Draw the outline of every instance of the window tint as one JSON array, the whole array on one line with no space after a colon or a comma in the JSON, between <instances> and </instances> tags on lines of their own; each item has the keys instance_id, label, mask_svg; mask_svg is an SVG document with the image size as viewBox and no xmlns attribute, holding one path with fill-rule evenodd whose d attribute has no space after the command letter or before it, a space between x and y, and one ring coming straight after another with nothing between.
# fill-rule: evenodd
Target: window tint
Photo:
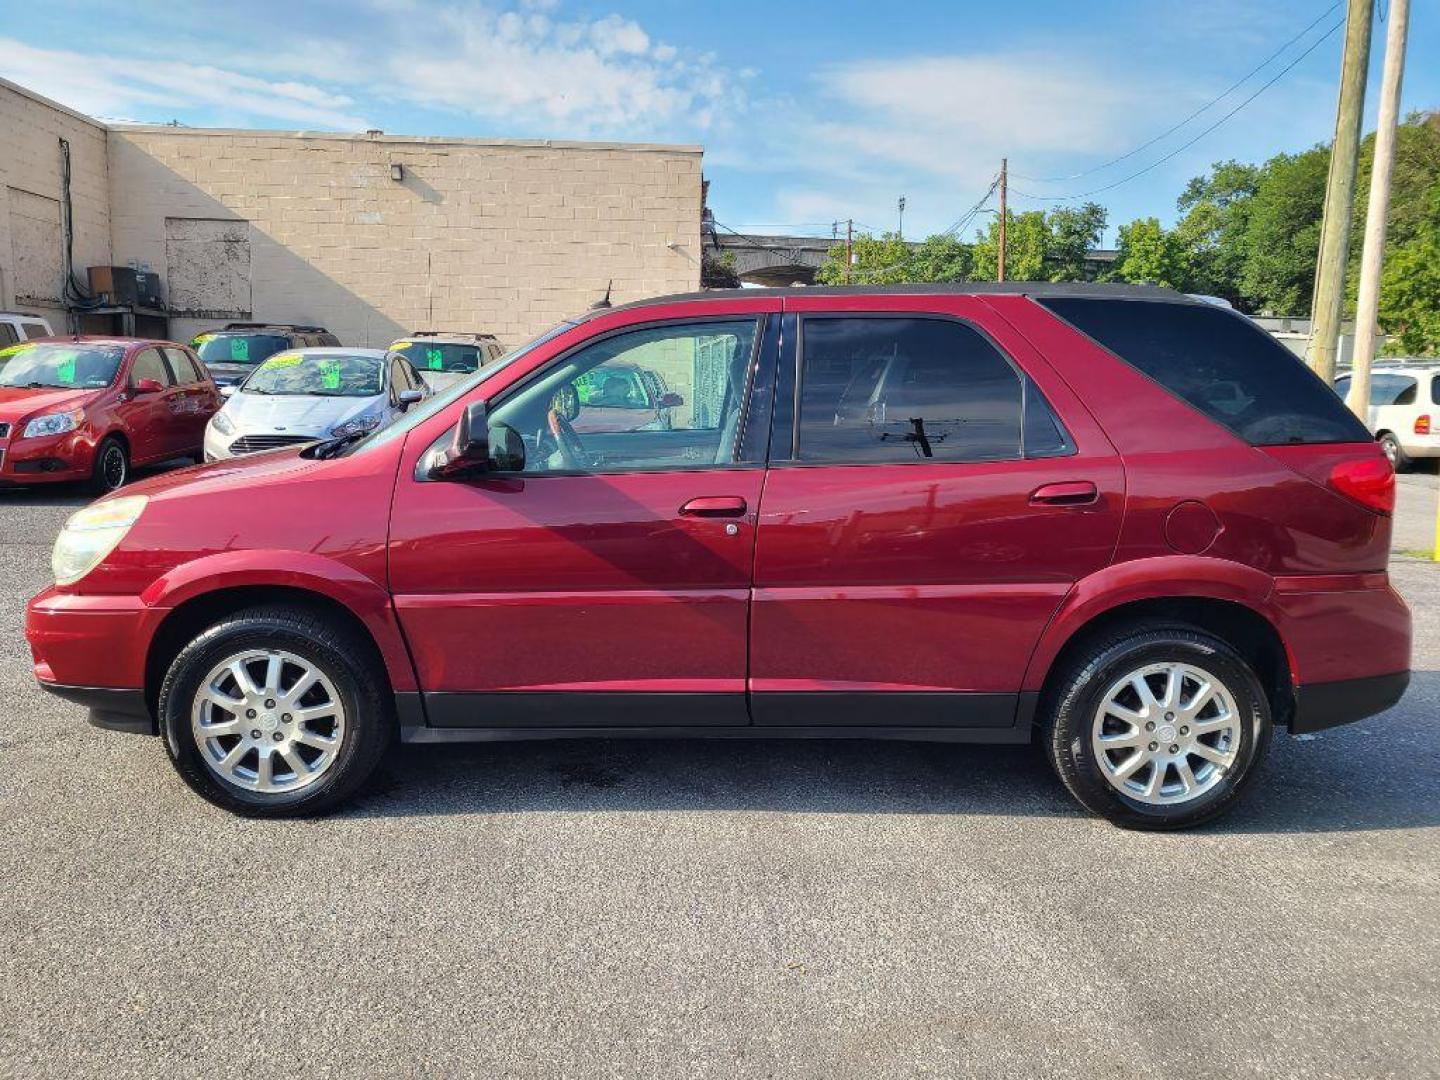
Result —
<instances>
[{"instance_id":1,"label":"window tint","mask_svg":"<svg viewBox=\"0 0 1440 1080\"><path fill-rule=\"evenodd\" d=\"M183 384L188 384L203 381L202 377L195 369L188 355L182 350L174 348L164 348L164 352L177 381Z\"/></svg>"},{"instance_id":2,"label":"window tint","mask_svg":"<svg viewBox=\"0 0 1440 1080\"><path fill-rule=\"evenodd\" d=\"M1371 386L1371 403L1375 406L1414 404L1416 400L1417 380L1411 376L1381 373L1372 375Z\"/></svg>"},{"instance_id":3,"label":"window tint","mask_svg":"<svg viewBox=\"0 0 1440 1080\"><path fill-rule=\"evenodd\" d=\"M28 321L21 323L25 336L31 339L41 338L50 336L49 332L44 324L37 322Z\"/></svg>"},{"instance_id":4,"label":"window tint","mask_svg":"<svg viewBox=\"0 0 1440 1080\"><path fill-rule=\"evenodd\" d=\"M1434 376L1431 380L1431 402L1434 404L1440 404L1440 376Z\"/></svg>"},{"instance_id":5,"label":"window tint","mask_svg":"<svg viewBox=\"0 0 1440 1080\"><path fill-rule=\"evenodd\" d=\"M15 329L8 323L0 323L0 347L17 343L19 340Z\"/></svg>"},{"instance_id":6,"label":"window tint","mask_svg":"<svg viewBox=\"0 0 1440 1080\"><path fill-rule=\"evenodd\" d=\"M1023 435L1024 453L1027 458L1060 456L1075 453L1075 446L1068 433L1048 402L1028 375L1025 380L1024 425Z\"/></svg>"},{"instance_id":7,"label":"window tint","mask_svg":"<svg viewBox=\"0 0 1440 1080\"><path fill-rule=\"evenodd\" d=\"M801 321L802 362L797 454L800 460L844 462L969 461L1015 458L1021 454L1021 380L1003 356L975 329L951 320L921 318L809 317Z\"/></svg>"},{"instance_id":8,"label":"window tint","mask_svg":"<svg viewBox=\"0 0 1440 1080\"><path fill-rule=\"evenodd\" d=\"M168 368L162 359L159 350L154 348L147 348L137 356L132 366L129 385L133 386L143 379L153 380L164 386L174 385L174 381Z\"/></svg>"},{"instance_id":9,"label":"window tint","mask_svg":"<svg viewBox=\"0 0 1440 1080\"><path fill-rule=\"evenodd\" d=\"M648 327L610 336L569 355L500 403L490 414L492 448L523 441L525 473L712 467L733 462L758 323L752 319Z\"/></svg>"},{"instance_id":10,"label":"window tint","mask_svg":"<svg viewBox=\"0 0 1440 1080\"><path fill-rule=\"evenodd\" d=\"M1311 373L1297 357L1246 318L1210 305L1052 296L1039 302L1176 396L1254 445L1368 441L1370 435L1331 389Z\"/></svg>"}]
</instances>

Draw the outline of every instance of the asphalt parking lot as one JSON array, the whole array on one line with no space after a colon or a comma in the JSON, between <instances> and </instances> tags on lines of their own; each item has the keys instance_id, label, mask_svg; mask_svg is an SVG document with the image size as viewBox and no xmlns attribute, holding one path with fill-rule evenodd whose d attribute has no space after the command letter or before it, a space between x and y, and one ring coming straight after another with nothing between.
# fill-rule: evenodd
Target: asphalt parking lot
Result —
<instances>
[{"instance_id":1,"label":"asphalt parking lot","mask_svg":"<svg viewBox=\"0 0 1440 1080\"><path fill-rule=\"evenodd\" d=\"M564 742L404 750L373 792L345 813L315 822L259 823L235 819L190 795L153 739L100 732L34 686L21 630L23 601L46 583L51 539L80 496L1 493L0 506L0 1074L20 1076L803 1076L1440 1076L1440 566L1402 558L1392 570L1416 617L1415 678L1406 700L1384 717L1300 740L1279 736L1255 791L1229 819L1198 832L1169 836L1126 833L1082 814L1028 749L864 743ZM1402 519L1420 530L1436 496L1434 474L1402 484Z\"/></svg>"}]
</instances>

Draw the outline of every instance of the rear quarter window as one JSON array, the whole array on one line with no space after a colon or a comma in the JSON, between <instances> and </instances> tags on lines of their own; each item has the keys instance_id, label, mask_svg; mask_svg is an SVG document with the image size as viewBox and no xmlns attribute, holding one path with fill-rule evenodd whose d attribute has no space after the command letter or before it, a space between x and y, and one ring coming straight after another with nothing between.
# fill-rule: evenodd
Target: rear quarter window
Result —
<instances>
[{"instance_id":1,"label":"rear quarter window","mask_svg":"<svg viewBox=\"0 0 1440 1080\"><path fill-rule=\"evenodd\" d=\"M1070 297L1041 298L1037 302L1132 367L1252 445L1270 445L1370 441L1370 433L1346 407L1340 397L1279 342L1241 315L1211 305Z\"/></svg>"}]
</instances>

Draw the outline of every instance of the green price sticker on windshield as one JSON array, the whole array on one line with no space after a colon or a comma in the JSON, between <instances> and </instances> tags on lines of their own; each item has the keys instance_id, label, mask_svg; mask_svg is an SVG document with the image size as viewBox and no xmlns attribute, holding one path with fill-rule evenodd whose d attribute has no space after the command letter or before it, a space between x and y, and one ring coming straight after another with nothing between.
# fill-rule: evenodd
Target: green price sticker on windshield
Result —
<instances>
[{"instance_id":1,"label":"green price sticker on windshield","mask_svg":"<svg viewBox=\"0 0 1440 1080\"><path fill-rule=\"evenodd\" d=\"M242 337L229 338L229 352L231 360L239 362L249 362L249 339Z\"/></svg>"},{"instance_id":2,"label":"green price sticker on windshield","mask_svg":"<svg viewBox=\"0 0 1440 1080\"><path fill-rule=\"evenodd\" d=\"M426 363L428 370L439 371L443 369L443 350L436 348L434 349L425 349Z\"/></svg>"},{"instance_id":3,"label":"green price sticker on windshield","mask_svg":"<svg viewBox=\"0 0 1440 1080\"><path fill-rule=\"evenodd\" d=\"M322 361L319 367L323 388L329 390L339 389L341 384L341 368L339 363L335 361Z\"/></svg>"},{"instance_id":4,"label":"green price sticker on windshield","mask_svg":"<svg viewBox=\"0 0 1440 1080\"><path fill-rule=\"evenodd\" d=\"M73 352L67 355L56 365L56 376L59 382L66 385L73 385L76 377L76 356Z\"/></svg>"}]
</instances>

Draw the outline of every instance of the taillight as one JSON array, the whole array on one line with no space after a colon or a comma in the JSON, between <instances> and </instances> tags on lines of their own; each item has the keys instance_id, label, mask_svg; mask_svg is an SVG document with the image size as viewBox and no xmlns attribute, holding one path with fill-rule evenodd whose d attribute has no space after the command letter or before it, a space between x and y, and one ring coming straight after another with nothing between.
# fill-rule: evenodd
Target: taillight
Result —
<instances>
[{"instance_id":1,"label":"taillight","mask_svg":"<svg viewBox=\"0 0 1440 1080\"><path fill-rule=\"evenodd\" d=\"M1414 424L1414 433L1418 435L1428 435L1431 431L1431 416L1427 414L1418 417Z\"/></svg>"},{"instance_id":2,"label":"taillight","mask_svg":"<svg viewBox=\"0 0 1440 1080\"><path fill-rule=\"evenodd\" d=\"M1328 478L1330 487L1370 510L1388 516L1393 512L1395 500L1395 476L1393 468L1387 459L1377 456L1340 462L1332 467Z\"/></svg>"}]
</instances>

